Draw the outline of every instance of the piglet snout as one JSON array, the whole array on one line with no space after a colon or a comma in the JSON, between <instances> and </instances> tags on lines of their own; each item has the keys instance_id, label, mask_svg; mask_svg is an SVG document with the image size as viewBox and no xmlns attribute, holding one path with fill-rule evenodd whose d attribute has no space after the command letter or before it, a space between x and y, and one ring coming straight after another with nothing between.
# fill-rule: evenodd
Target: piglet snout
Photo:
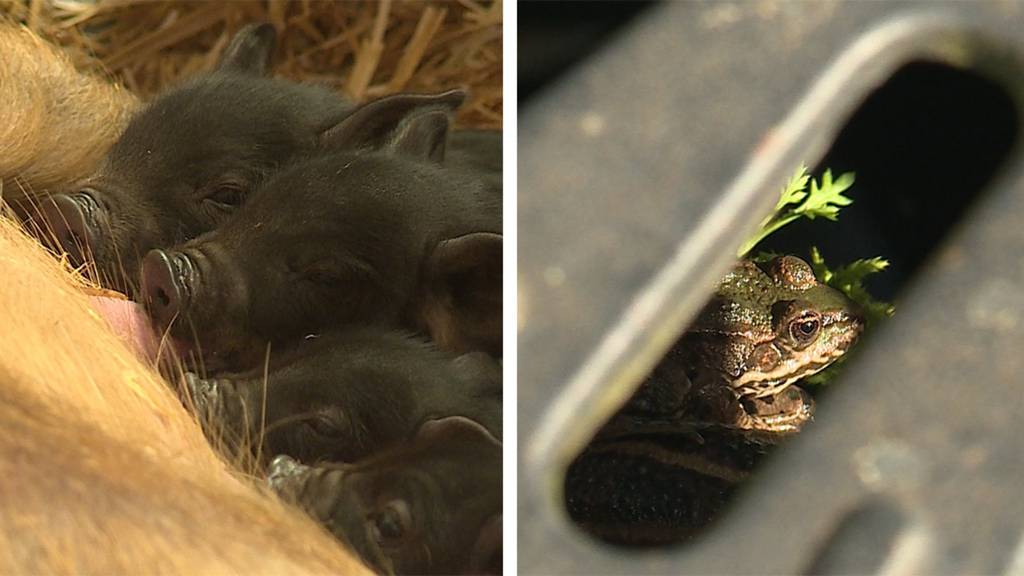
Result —
<instances>
[{"instance_id":1,"label":"piglet snout","mask_svg":"<svg viewBox=\"0 0 1024 576\"><path fill-rule=\"evenodd\" d=\"M163 326L169 325L177 316L186 314L190 303L191 288L194 281L194 267L190 259L183 253L171 251L167 252L158 249L148 252L142 263L142 293L151 317Z\"/></svg>"},{"instance_id":2,"label":"piglet snout","mask_svg":"<svg viewBox=\"0 0 1024 576\"><path fill-rule=\"evenodd\" d=\"M40 209L41 216L58 247L67 253L73 265L80 266L86 261L88 255L98 248L100 240L97 221L102 215L100 206L92 196L82 191L72 194L57 194L42 202Z\"/></svg>"},{"instance_id":3,"label":"piglet snout","mask_svg":"<svg viewBox=\"0 0 1024 576\"><path fill-rule=\"evenodd\" d=\"M286 491L293 485L301 482L302 480L310 471L309 467L301 464L292 458L286 455L278 455L272 461L268 469L268 475L267 480L268 486L279 493Z\"/></svg>"}]
</instances>

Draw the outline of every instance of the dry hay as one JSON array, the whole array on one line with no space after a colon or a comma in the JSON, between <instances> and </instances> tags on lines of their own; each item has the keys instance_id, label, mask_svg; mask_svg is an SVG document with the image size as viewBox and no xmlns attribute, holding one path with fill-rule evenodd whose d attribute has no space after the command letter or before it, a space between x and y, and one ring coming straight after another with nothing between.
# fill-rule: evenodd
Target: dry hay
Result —
<instances>
[{"instance_id":1,"label":"dry hay","mask_svg":"<svg viewBox=\"0 0 1024 576\"><path fill-rule=\"evenodd\" d=\"M80 69L107 72L143 98L153 94L179 78L210 67L235 31L254 21L270 21L278 31L279 39L275 73L294 79L326 83L359 101L401 91L427 92L459 87L469 88L472 97L456 118L458 125L485 128L502 128L502 0L416 1L412 0L350 1L277 0L218 2L155 2L139 0L99 0L94 3L69 0L0 0L0 11L67 49Z\"/></svg>"},{"instance_id":2,"label":"dry hay","mask_svg":"<svg viewBox=\"0 0 1024 576\"><path fill-rule=\"evenodd\" d=\"M31 195L33 189L40 191L65 185L76 178L91 172L108 147L117 137L137 105L137 99L125 89L79 73L63 53L27 30L0 22L0 114L0 198L17 200Z\"/></svg>"}]
</instances>

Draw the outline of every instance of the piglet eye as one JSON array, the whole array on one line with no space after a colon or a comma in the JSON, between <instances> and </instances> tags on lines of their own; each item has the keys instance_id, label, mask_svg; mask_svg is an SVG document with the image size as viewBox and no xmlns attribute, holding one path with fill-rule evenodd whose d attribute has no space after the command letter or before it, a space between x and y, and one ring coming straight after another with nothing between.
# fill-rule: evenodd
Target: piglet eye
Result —
<instances>
[{"instance_id":1,"label":"piglet eye","mask_svg":"<svg viewBox=\"0 0 1024 576\"><path fill-rule=\"evenodd\" d=\"M301 274L304 279L315 284L322 285L332 285L338 282L339 278L337 272L327 263L319 262L305 267Z\"/></svg>"},{"instance_id":2,"label":"piglet eye","mask_svg":"<svg viewBox=\"0 0 1024 576\"><path fill-rule=\"evenodd\" d=\"M375 540L382 545L392 544L401 539L407 534L411 526L411 515L408 505L404 500L396 499L388 502L376 513L370 517L370 530Z\"/></svg>"},{"instance_id":3,"label":"piglet eye","mask_svg":"<svg viewBox=\"0 0 1024 576\"><path fill-rule=\"evenodd\" d=\"M317 435L323 437L334 438L339 437L344 435L344 433L334 420L325 416L319 416L311 419L306 422L307 426Z\"/></svg>"},{"instance_id":4,"label":"piglet eye","mask_svg":"<svg viewBox=\"0 0 1024 576\"><path fill-rule=\"evenodd\" d=\"M329 406L309 415L302 423L317 437L334 439L345 436L349 432L348 423L345 412L336 406Z\"/></svg>"},{"instance_id":5,"label":"piglet eye","mask_svg":"<svg viewBox=\"0 0 1024 576\"><path fill-rule=\"evenodd\" d=\"M231 209L236 208L241 205L244 199L244 194L242 190L239 186L232 184L225 184L216 188L206 199L224 209Z\"/></svg>"}]
</instances>

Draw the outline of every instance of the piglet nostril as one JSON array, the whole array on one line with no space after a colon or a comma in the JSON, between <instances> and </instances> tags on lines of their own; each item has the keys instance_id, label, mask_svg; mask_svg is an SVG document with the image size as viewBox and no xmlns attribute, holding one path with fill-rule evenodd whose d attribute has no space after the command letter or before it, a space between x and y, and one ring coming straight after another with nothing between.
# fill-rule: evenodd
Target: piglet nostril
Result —
<instances>
[{"instance_id":1,"label":"piglet nostril","mask_svg":"<svg viewBox=\"0 0 1024 576\"><path fill-rule=\"evenodd\" d=\"M170 306L171 302L171 298L169 294L162 288L156 288L156 296L155 300L159 306L166 307Z\"/></svg>"},{"instance_id":2,"label":"piglet nostril","mask_svg":"<svg viewBox=\"0 0 1024 576\"><path fill-rule=\"evenodd\" d=\"M151 316L161 325L166 326L178 315L186 312L189 304L189 285L192 281L192 264L184 254L152 249L142 261L142 292Z\"/></svg>"},{"instance_id":3,"label":"piglet nostril","mask_svg":"<svg viewBox=\"0 0 1024 576\"><path fill-rule=\"evenodd\" d=\"M80 265L84 263L88 254L96 249L100 240L95 224L89 221L95 218L98 207L92 199L82 194L56 194L43 202L40 208L41 217L57 245L56 247L67 252L73 265Z\"/></svg>"}]
</instances>

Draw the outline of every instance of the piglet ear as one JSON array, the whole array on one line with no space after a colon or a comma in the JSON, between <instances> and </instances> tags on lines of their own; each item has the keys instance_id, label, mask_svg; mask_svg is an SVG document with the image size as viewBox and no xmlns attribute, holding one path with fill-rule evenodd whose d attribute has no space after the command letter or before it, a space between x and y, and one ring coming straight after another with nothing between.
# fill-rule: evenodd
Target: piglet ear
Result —
<instances>
[{"instance_id":1,"label":"piglet ear","mask_svg":"<svg viewBox=\"0 0 1024 576\"><path fill-rule=\"evenodd\" d=\"M480 532L470 552L468 567L473 574L502 574L502 514L496 514L491 516L481 525Z\"/></svg>"},{"instance_id":2,"label":"piglet ear","mask_svg":"<svg viewBox=\"0 0 1024 576\"><path fill-rule=\"evenodd\" d=\"M449 126L449 118L447 112L437 111L431 111L409 118L396 133L392 140L391 147L396 153L429 160L440 164L444 160Z\"/></svg>"},{"instance_id":3,"label":"piglet ear","mask_svg":"<svg viewBox=\"0 0 1024 576\"><path fill-rule=\"evenodd\" d=\"M463 90L452 90L438 94L396 94L365 104L321 135L322 147L337 150L391 150L395 153L438 162L443 160L449 125L449 115L461 105L467 96Z\"/></svg>"},{"instance_id":4,"label":"piglet ear","mask_svg":"<svg viewBox=\"0 0 1024 576\"><path fill-rule=\"evenodd\" d=\"M482 440L500 449L502 445L501 441L489 431L480 423L467 417L461 416L448 416L427 421L418 428L414 440L428 442L459 439L471 439Z\"/></svg>"},{"instance_id":5,"label":"piglet ear","mask_svg":"<svg viewBox=\"0 0 1024 576\"><path fill-rule=\"evenodd\" d=\"M270 62L276 43L276 32L273 26L268 23L247 25L236 34L225 49L216 67L219 70L229 70L261 76L269 73Z\"/></svg>"},{"instance_id":6,"label":"piglet ear","mask_svg":"<svg viewBox=\"0 0 1024 576\"><path fill-rule=\"evenodd\" d=\"M502 367L499 361L486 352L474 351L460 355L452 361L453 367L469 381L482 383L484 387L501 389Z\"/></svg>"},{"instance_id":7,"label":"piglet ear","mask_svg":"<svg viewBox=\"0 0 1024 576\"><path fill-rule=\"evenodd\" d=\"M458 353L475 350L484 351L496 357L502 356L502 234L477 232L440 242L433 252L428 262L428 294L421 311L423 323L433 339L441 348Z\"/></svg>"}]
</instances>

